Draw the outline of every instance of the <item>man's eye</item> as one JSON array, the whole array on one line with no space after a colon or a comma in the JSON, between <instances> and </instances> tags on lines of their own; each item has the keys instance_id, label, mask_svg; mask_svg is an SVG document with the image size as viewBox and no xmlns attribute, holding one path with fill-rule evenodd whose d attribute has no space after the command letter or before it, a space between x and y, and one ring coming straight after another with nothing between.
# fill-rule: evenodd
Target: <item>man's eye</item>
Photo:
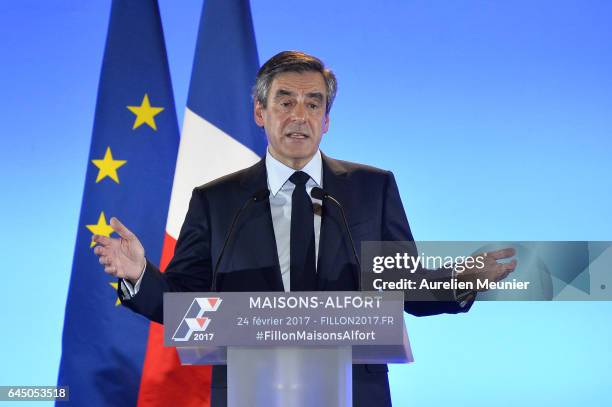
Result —
<instances>
[{"instance_id":1,"label":"man's eye","mask_svg":"<svg viewBox=\"0 0 612 407\"><path fill-rule=\"evenodd\" d=\"M310 104L309 105L309 109L310 107L313 111L314 110L318 109L319 106L316 104L312 103Z\"/></svg>"},{"instance_id":2,"label":"man's eye","mask_svg":"<svg viewBox=\"0 0 612 407\"><path fill-rule=\"evenodd\" d=\"M285 102L281 102L280 105L283 107L288 107L292 104L290 102L284 101Z\"/></svg>"}]
</instances>

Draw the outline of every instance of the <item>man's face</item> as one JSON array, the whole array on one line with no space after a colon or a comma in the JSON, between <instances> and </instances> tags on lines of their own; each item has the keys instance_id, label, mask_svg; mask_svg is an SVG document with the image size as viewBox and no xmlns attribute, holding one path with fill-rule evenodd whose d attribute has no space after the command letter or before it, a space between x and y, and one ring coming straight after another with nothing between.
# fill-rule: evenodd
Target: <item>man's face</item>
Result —
<instances>
[{"instance_id":1,"label":"man's face","mask_svg":"<svg viewBox=\"0 0 612 407\"><path fill-rule=\"evenodd\" d=\"M327 132L329 124L329 116L325 113L326 107L326 85L322 74L318 72L307 72L302 73L292 72L287 72L276 75L272 82L268 96L266 109L259 102L255 102L255 120L258 125L264 127L268 140L270 153L274 158L295 169L300 169L308 163L317 150L323 134Z\"/></svg>"}]
</instances>

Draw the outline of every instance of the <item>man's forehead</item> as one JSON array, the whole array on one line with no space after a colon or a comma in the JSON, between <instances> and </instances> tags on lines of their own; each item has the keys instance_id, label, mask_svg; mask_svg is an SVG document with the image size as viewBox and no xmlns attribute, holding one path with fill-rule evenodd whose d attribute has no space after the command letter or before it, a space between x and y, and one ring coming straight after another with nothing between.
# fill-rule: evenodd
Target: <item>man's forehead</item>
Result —
<instances>
[{"instance_id":1,"label":"man's forehead","mask_svg":"<svg viewBox=\"0 0 612 407\"><path fill-rule=\"evenodd\" d=\"M296 92L320 92L325 94L326 88L325 82L323 76L320 72L312 71L308 71L304 72L286 72L276 75L273 80L271 85L271 89L274 93L281 89Z\"/></svg>"}]
</instances>

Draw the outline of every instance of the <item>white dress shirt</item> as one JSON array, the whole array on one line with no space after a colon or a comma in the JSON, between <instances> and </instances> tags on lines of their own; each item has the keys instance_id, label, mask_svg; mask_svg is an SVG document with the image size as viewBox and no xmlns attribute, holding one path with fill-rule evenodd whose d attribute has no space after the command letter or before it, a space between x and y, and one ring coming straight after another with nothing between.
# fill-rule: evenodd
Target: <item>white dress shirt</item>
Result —
<instances>
[{"instance_id":1,"label":"white dress shirt","mask_svg":"<svg viewBox=\"0 0 612 407\"><path fill-rule=\"evenodd\" d=\"M289 179L296 170L283 164L272 156L268 150L265 158L268 188L270 192L270 208L279 262L285 292L290 291L290 240L292 197L295 186ZM309 162L300 170L311 176L305 185L308 195L316 185L322 189L322 159L320 150L318 150ZM121 288L125 297L130 298L137 294L144 274L144 270L134 286L127 280L122 280ZM315 265L318 259L321 219L320 214L315 214L314 219L315 253ZM320 200L312 198L313 203L323 204Z\"/></svg>"},{"instance_id":2,"label":"white dress shirt","mask_svg":"<svg viewBox=\"0 0 612 407\"><path fill-rule=\"evenodd\" d=\"M267 150L266 157L266 165L268 185L270 192L270 207L283 284L286 292L290 291L290 241L292 196L295 186L289 179L296 171L277 160ZM310 176L305 186L309 195L315 186L322 188L322 160L320 150L311 159L301 170ZM315 254L315 265L318 259L321 219L320 214L315 214L314 219ZM312 201L321 205L321 201L311 197Z\"/></svg>"}]
</instances>

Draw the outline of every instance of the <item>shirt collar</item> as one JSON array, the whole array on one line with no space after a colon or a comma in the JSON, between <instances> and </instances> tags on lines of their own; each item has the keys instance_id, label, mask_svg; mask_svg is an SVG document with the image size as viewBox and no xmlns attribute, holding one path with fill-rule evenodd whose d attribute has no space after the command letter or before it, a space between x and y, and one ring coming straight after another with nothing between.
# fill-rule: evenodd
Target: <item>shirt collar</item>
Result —
<instances>
[{"instance_id":1,"label":"shirt collar","mask_svg":"<svg viewBox=\"0 0 612 407\"><path fill-rule=\"evenodd\" d=\"M266 154L266 166L268 186L273 196L275 196L282 187L296 170L287 166L273 157L267 149ZM321 186L322 170L322 159L320 150L318 150L312 158L301 171L306 172L319 187Z\"/></svg>"}]
</instances>

